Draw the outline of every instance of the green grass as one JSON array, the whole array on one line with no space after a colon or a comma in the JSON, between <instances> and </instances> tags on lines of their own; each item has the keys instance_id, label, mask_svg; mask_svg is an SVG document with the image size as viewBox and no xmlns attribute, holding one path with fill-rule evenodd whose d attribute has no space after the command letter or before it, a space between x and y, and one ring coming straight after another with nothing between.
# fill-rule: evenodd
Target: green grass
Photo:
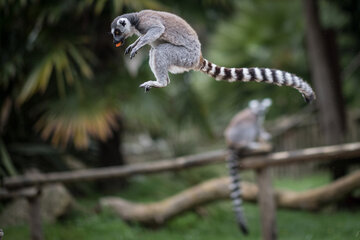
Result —
<instances>
[{"instance_id":1,"label":"green grass","mask_svg":"<svg viewBox=\"0 0 360 240\"><path fill-rule=\"evenodd\" d=\"M245 210L251 234L246 238L241 235L236 226L230 201L223 201L207 205L203 209L205 213L200 216L194 212L189 212L172 220L162 228L154 229L145 228L138 225L128 225L109 212L103 212L95 215L91 210L95 205L99 196L95 195L78 201L82 206L90 210L83 212L75 212L65 219L55 224L45 224L44 228L46 239L51 240L113 240L180 240L204 239L208 240L247 239L261 239L260 227L259 210L256 204L245 204ZM277 225L279 239L296 240L325 239L330 240L341 239L355 239L360 240L360 211L351 212L346 210L332 211L325 211L313 213L301 211L294 211L279 209L277 213ZM213 166L174 174L162 174L150 176L133 178L129 187L117 195L128 199L141 202L157 201L210 177L225 173L224 168L217 166ZM275 180L275 186L295 190L303 190L310 186L315 187L327 183L328 177L325 173L298 180L284 179ZM17 226L4 229L5 233L4 240L20 240L29 239L29 230L27 226ZM246 178L251 178L252 174L247 174Z\"/></svg>"},{"instance_id":2,"label":"green grass","mask_svg":"<svg viewBox=\"0 0 360 240\"><path fill-rule=\"evenodd\" d=\"M309 189L316 188L324 185L330 182L331 179L329 174L327 174L324 172L313 175L309 177L305 177L301 179L300 180L295 178L279 179L275 179L274 184L275 188L297 191L303 191Z\"/></svg>"}]
</instances>

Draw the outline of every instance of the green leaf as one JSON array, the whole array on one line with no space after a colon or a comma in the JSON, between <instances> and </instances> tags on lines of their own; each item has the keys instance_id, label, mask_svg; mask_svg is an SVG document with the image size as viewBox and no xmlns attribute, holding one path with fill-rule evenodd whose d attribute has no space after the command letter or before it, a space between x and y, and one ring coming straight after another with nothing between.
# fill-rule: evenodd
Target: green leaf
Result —
<instances>
[{"instance_id":1,"label":"green leaf","mask_svg":"<svg viewBox=\"0 0 360 240\"><path fill-rule=\"evenodd\" d=\"M2 161L3 164L6 170L9 174L10 176L14 176L18 174L7 151L4 144L3 143L1 139L0 142L0 154Z\"/></svg>"},{"instance_id":2,"label":"green leaf","mask_svg":"<svg viewBox=\"0 0 360 240\"><path fill-rule=\"evenodd\" d=\"M19 101L17 102L21 104L23 103L28 99L35 93L38 91L42 91L43 92L46 90L53 67L53 64L51 60L51 57L46 57L45 59L38 64L27 79L23 87L22 88L17 100Z\"/></svg>"},{"instance_id":3,"label":"green leaf","mask_svg":"<svg viewBox=\"0 0 360 240\"><path fill-rule=\"evenodd\" d=\"M105 4L107 1L108 0L97 0L96 2L95 9L95 13L98 15L103 11Z\"/></svg>"},{"instance_id":4,"label":"green leaf","mask_svg":"<svg viewBox=\"0 0 360 240\"><path fill-rule=\"evenodd\" d=\"M74 45L70 45L69 48L69 52L74 59L78 65L80 69L82 74L88 78L92 78L93 77L93 73L90 67L78 50Z\"/></svg>"}]
</instances>

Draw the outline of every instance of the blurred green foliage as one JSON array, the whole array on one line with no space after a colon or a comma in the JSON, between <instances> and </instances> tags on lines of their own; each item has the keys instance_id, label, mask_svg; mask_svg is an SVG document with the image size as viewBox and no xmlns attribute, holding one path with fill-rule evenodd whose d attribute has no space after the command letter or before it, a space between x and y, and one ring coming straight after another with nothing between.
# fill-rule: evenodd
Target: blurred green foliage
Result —
<instances>
[{"instance_id":1,"label":"blurred green foliage","mask_svg":"<svg viewBox=\"0 0 360 240\"><path fill-rule=\"evenodd\" d=\"M204 104L197 97L197 93L192 90L190 85L179 85L174 89L153 91L149 94L144 94L137 86L142 82L152 78L145 57L140 63L137 76L131 76L127 70L123 55L123 50L114 49L111 37L107 35L112 19L117 15L146 8L170 10L165 3L155 0L128 0L96 1L91 0L75 1L70 0L60 1L14 1L0 0L0 43L1 51L0 74L1 109L1 137L4 143L0 146L4 155L12 157L2 158L2 172L9 174L14 173L12 161L17 168L25 168L24 158L30 159L19 150L18 145L36 146L28 149L33 149L32 156L38 158L44 157L43 151L37 151L45 146L48 139L58 150L58 157L72 149L87 149L94 146L96 151L96 141L105 141L118 127L120 119L125 119L127 129L132 132L147 131L156 136L167 136L176 135L184 125L198 126L201 131L211 136L211 130L207 120ZM227 1L197 1L198 11L207 7L228 6ZM185 8L194 10L189 1L183 1ZM53 148L48 144L48 151ZM45 156L46 161L51 160ZM180 5L174 1L174 5Z\"/></svg>"}]
</instances>

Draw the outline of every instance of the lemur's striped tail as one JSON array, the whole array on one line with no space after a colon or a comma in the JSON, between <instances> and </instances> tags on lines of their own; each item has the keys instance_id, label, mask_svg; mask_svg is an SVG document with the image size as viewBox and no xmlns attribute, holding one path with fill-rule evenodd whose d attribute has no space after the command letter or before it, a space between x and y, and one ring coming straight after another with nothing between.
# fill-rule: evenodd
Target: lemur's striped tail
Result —
<instances>
[{"instance_id":1,"label":"lemur's striped tail","mask_svg":"<svg viewBox=\"0 0 360 240\"><path fill-rule=\"evenodd\" d=\"M243 206L241 196L242 194L240 184L240 176L239 171L238 158L237 154L233 151L230 151L228 156L227 159L229 171L229 173L231 180L229 187L230 191L230 196L233 202L234 211L236 215L236 220L241 231L246 235L249 233L244 215Z\"/></svg>"},{"instance_id":2,"label":"lemur's striped tail","mask_svg":"<svg viewBox=\"0 0 360 240\"><path fill-rule=\"evenodd\" d=\"M275 84L279 86L289 86L294 88L298 90L303 96L306 102L310 102L316 98L315 94L309 84L299 77L293 74L283 71L274 69L264 68L232 68L220 67L209 61L205 59L203 59L201 64L199 70L209 75L217 80L224 80L230 82L240 81L245 82L253 81L260 82L270 83Z\"/></svg>"}]
</instances>

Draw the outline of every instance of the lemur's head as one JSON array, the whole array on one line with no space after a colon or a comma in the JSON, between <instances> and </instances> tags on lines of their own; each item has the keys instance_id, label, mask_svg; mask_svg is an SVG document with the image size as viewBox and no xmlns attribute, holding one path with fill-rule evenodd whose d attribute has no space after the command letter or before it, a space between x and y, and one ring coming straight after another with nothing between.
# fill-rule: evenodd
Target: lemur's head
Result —
<instances>
[{"instance_id":1,"label":"lemur's head","mask_svg":"<svg viewBox=\"0 0 360 240\"><path fill-rule=\"evenodd\" d=\"M115 18L111 24L111 33L113 37L113 42L117 48L124 44L125 39L131 36L135 33L135 25L138 21L136 16L130 16L129 14L125 14Z\"/></svg>"},{"instance_id":2,"label":"lemur's head","mask_svg":"<svg viewBox=\"0 0 360 240\"><path fill-rule=\"evenodd\" d=\"M252 112L256 114L265 114L267 110L271 105L272 103L271 99L267 98L266 98L261 101L257 100L251 100L249 103L249 107Z\"/></svg>"}]
</instances>

